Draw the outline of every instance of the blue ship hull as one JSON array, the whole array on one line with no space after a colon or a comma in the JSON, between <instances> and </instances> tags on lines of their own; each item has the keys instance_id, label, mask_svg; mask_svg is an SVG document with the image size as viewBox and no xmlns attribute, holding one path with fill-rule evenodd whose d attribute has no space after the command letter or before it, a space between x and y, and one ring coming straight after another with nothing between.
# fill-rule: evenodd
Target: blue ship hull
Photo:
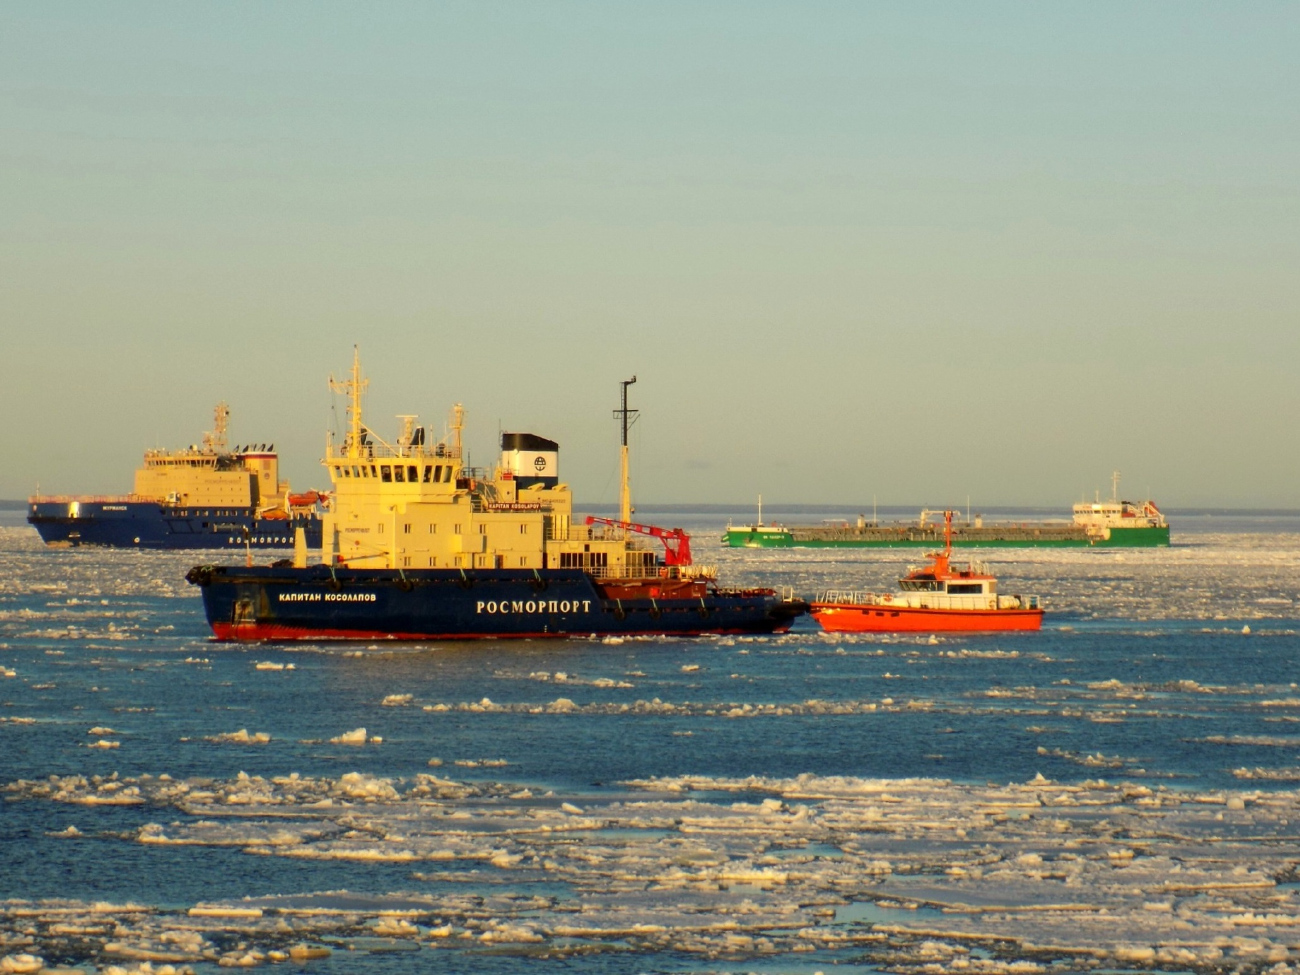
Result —
<instances>
[{"instance_id":1,"label":"blue ship hull","mask_svg":"<svg viewBox=\"0 0 1300 975\"><path fill-rule=\"evenodd\" d=\"M321 520L314 514L281 519L258 519L251 508L180 507L150 501L72 501L34 501L29 504L28 519L48 546L100 546L147 549L242 549L245 544L260 549L293 547L295 530L304 527L308 547L321 547Z\"/></svg>"},{"instance_id":2,"label":"blue ship hull","mask_svg":"<svg viewBox=\"0 0 1300 975\"><path fill-rule=\"evenodd\" d=\"M608 598L594 579L579 570L352 570L319 565L307 568L199 566L187 573L188 581L201 587L207 620L218 640L274 641L337 639L367 640L382 639L406 640L660 634L681 635L784 632L807 608L806 602L784 601L771 590L710 590L694 598Z\"/></svg>"}]
</instances>

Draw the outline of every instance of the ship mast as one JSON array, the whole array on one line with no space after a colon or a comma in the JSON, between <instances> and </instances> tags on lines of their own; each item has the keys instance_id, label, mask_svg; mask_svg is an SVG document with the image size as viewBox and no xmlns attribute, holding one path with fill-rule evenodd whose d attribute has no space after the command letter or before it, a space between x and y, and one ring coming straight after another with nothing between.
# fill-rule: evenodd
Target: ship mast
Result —
<instances>
[{"instance_id":1,"label":"ship mast","mask_svg":"<svg viewBox=\"0 0 1300 975\"><path fill-rule=\"evenodd\" d=\"M228 447L227 430L230 411L228 405L223 401L218 403L214 410L214 431L205 434L203 440L205 451L225 454Z\"/></svg>"},{"instance_id":2,"label":"ship mast","mask_svg":"<svg viewBox=\"0 0 1300 975\"><path fill-rule=\"evenodd\" d=\"M331 391L349 395L348 415L349 429L345 446L346 455L351 458L361 457L362 433L363 429L361 402L363 392L368 385L368 381L361 378L359 358L359 347L354 346L354 360L349 380L337 381L330 377L329 384Z\"/></svg>"},{"instance_id":3,"label":"ship mast","mask_svg":"<svg viewBox=\"0 0 1300 975\"><path fill-rule=\"evenodd\" d=\"M1118 485L1120 478L1120 471L1116 470L1112 472L1112 502L1118 502L1119 498L1118 493Z\"/></svg>"},{"instance_id":4,"label":"ship mast","mask_svg":"<svg viewBox=\"0 0 1300 975\"><path fill-rule=\"evenodd\" d=\"M464 425L465 410L462 404L457 403L453 406L451 427L452 441L452 456L460 458L462 449L462 433Z\"/></svg>"},{"instance_id":5,"label":"ship mast","mask_svg":"<svg viewBox=\"0 0 1300 975\"><path fill-rule=\"evenodd\" d=\"M614 412L614 417L621 421L621 451L620 456L621 470L620 493L620 521L625 524L630 523L632 511L629 475L628 431L639 411L628 408L628 387L637 381L635 374L631 379L621 382L621 408Z\"/></svg>"}]
</instances>

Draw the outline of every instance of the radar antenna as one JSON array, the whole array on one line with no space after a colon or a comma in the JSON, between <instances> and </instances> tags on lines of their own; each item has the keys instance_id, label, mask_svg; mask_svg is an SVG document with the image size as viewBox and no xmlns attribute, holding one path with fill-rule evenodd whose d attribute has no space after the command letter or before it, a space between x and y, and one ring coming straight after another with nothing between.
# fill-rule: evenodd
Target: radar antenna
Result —
<instances>
[{"instance_id":1,"label":"radar antenna","mask_svg":"<svg viewBox=\"0 0 1300 975\"><path fill-rule=\"evenodd\" d=\"M397 415L397 418L402 421L402 431L399 437L399 447L404 450L413 446L414 432L414 425L417 415L409 414Z\"/></svg>"},{"instance_id":2,"label":"radar antenna","mask_svg":"<svg viewBox=\"0 0 1300 975\"><path fill-rule=\"evenodd\" d=\"M354 358L350 380L336 381L331 374L329 381L331 391L349 395L348 415L349 421L349 429L345 446L346 455L352 458L360 457L362 452L363 427L362 422L362 395L368 385L368 380L361 378L361 369L359 361L359 347L354 345Z\"/></svg>"}]
</instances>

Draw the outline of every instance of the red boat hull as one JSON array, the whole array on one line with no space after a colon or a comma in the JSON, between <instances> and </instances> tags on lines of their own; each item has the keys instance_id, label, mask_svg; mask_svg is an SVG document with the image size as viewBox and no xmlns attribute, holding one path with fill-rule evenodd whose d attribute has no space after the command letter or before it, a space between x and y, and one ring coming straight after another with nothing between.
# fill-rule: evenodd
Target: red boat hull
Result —
<instances>
[{"instance_id":1,"label":"red boat hull","mask_svg":"<svg viewBox=\"0 0 1300 975\"><path fill-rule=\"evenodd\" d=\"M1043 611L1039 609L1004 609L996 610L936 609L825 603L812 603L811 614L826 632L960 632L1035 631L1041 629Z\"/></svg>"}]
</instances>

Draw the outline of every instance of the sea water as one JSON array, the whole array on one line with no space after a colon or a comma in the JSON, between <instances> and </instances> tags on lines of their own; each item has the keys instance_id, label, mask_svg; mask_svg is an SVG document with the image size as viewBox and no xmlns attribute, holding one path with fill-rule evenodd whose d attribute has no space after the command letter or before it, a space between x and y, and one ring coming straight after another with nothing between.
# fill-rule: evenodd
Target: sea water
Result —
<instances>
[{"instance_id":1,"label":"sea water","mask_svg":"<svg viewBox=\"0 0 1300 975\"><path fill-rule=\"evenodd\" d=\"M1049 610L1041 633L964 636L828 636L805 618L786 636L230 646L210 641L198 592L183 579L196 554L48 549L15 517L0 529L0 957L134 971L272 964L296 945L329 948L329 957L282 964L325 972L494 971L638 972L863 970L985 972L1140 967L1285 970L1300 957L1300 903L1292 881L1300 855L1300 517L1188 518L1169 549L984 549L1005 593L1038 593ZM890 589L919 551L726 550L715 518L685 515L698 562L716 564L727 585Z\"/></svg>"}]
</instances>

